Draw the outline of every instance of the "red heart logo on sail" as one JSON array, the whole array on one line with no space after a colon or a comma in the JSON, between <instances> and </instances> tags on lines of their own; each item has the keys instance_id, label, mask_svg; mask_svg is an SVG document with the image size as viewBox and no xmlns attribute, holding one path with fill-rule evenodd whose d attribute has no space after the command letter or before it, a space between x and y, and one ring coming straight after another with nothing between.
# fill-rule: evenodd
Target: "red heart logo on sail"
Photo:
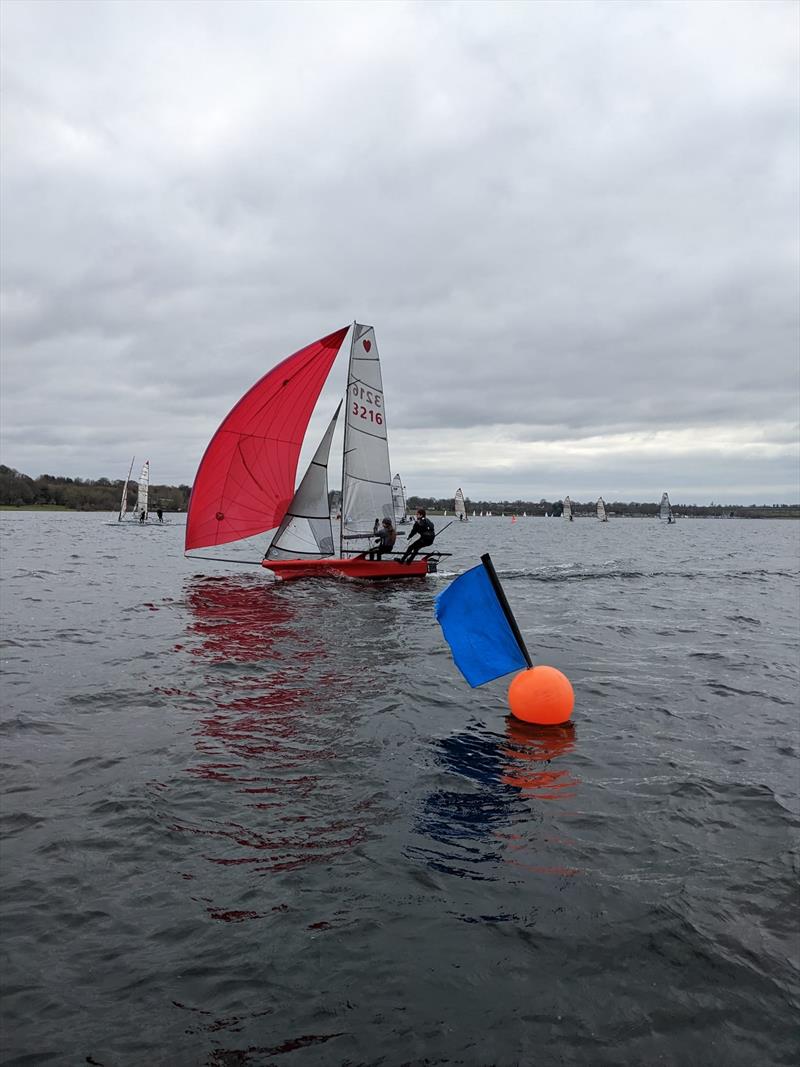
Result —
<instances>
[{"instance_id":1,"label":"red heart logo on sail","mask_svg":"<svg viewBox=\"0 0 800 1067\"><path fill-rule=\"evenodd\" d=\"M369 352L371 348L371 342L367 339L363 340L363 345L366 351Z\"/></svg>"}]
</instances>

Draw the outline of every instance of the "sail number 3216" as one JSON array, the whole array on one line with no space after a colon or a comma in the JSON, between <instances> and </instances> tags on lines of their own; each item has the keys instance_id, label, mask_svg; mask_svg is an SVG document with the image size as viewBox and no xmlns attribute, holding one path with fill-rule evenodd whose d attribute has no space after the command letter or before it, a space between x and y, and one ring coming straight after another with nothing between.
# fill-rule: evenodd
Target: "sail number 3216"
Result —
<instances>
[{"instance_id":1,"label":"sail number 3216","mask_svg":"<svg viewBox=\"0 0 800 1067\"><path fill-rule=\"evenodd\" d=\"M355 383L351 388L352 400L352 415L378 425L383 425L383 417L382 412L374 409L382 407L382 397L380 393L369 390Z\"/></svg>"}]
</instances>

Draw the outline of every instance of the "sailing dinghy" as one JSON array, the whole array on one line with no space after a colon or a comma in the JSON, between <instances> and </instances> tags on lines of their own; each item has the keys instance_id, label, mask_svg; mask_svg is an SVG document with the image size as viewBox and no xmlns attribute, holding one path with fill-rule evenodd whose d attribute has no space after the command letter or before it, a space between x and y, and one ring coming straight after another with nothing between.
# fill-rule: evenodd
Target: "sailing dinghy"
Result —
<instances>
[{"instance_id":1,"label":"sailing dinghy","mask_svg":"<svg viewBox=\"0 0 800 1067\"><path fill-rule=\"evenodd\" d=\"M605 505L602 497L597 500L597 517L600 521L604 522L608 521Z\"/></svg>"},{"instance_id":2,"label":"sailing dinghy","mask_svg":"<svg viewBox=\"0 0 800 1067\"><path fill-rule=\"evenodd\" d=\"M131 523L135 521L139 526L146 523L148 519L149 475L149 461L145 461L140 474L137 487L137 498L134 507L129 514L128 509L128 489L135 460L135 455L131 461L130 467L122 489L120 509L116 522L109 523L105 525L115 525L119 523Z\"/></svg>"},{"instance_id":3,"label":"sailing dinghy","mask_svg":"<svg viewBox=\"0 0 800 1067\"><path fill-rule=\"evenodd\" d=\"M275 529L261 565L283 580L303 577L396 578L419 577L436 570L438 560L448 553L429 552L404 565L394 558L370 560L365 557L380 521L394 516L385 409L379 354L373 327L353 323L346 397L340 518L337 555L328 497L328 465L340 403L299 485L294 488L299 456L312 411L350 327L342 328L291 355L260 379L237 403L213 436L198 467L187 515L185 551L236 542Z\"/></svg>"},{"instance_id":4,"label":"sailing dinghy","mask_svg":"<svg viewBox=\"0 0 800 1067\"><path fill-rule=\"evenodd\" d=\"M134 516L141 522L146 522L148 517L149 487L150 470L149 460L144 463L138 483L137 500L134 510Z\"/></svg>"},{"instance_id":5,"label":"sailing dinghy","mask_svg":"<svg viewBox=\"0 0 800 1067\"><path fill-rule=\"evenodd\" d=\"M664 492L661 499L659 510L659 518L671 525L675 520L667 492Z\"/></svg>"},{"instance_id":6,"label":"sailing dinghy","mask_svg":"<svg viewBox=\"0 0 800 1067\"><path fill-rule=\"evenodd\" d=\"M455 494L454 501L454 513L459 521L468 521L465 503L465 499L461 488L458 488Z\"/></svg>"},{"instance_id":7,"label":"sailing dinghy","mask_svg":"<svg viewBox=\"0 0 800 1067\"><path fill-rule=\"evenodd\" d=\"M563 503L563 515L569 522L573 521L572 506L569 496L566 496Z\"/></svg>"},{"instance_id":8,"label":"sailing dinghy","mask_svg":"<svg viewBox=\"0 0 800 1067\"><path fill-rule=\"evenodd\" d=\"M391 485L394 510L394 523L396 527L400 525L405 525L409 522L405 494L405 489L399 474L395 474Z\"/></svg>"}]
</instances>

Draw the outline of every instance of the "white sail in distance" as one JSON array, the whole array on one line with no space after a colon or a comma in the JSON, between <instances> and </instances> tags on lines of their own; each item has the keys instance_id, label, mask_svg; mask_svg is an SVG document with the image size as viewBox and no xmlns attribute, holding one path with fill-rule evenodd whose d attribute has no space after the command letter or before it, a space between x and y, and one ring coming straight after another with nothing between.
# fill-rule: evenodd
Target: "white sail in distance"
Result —
<instances>
[{"instance_id":1,"label":"white sail in distance","mask_svg":"<svg viewBox=\"0 0 800 1067\"><path fill-rule=\"evenodd\" d=\"M137 500L134 511L139 514L143 513L146 519L148 511L149 483L149 461L145 461L139 478Z\"/></svg>"},{"instance_id":2,"label":"white sail in distance","mask_svg":"<svg viewBox=\"0 0 800 1067\"><path fill-rule=\"evenodd\" d=\"M670 523L674 521L671 505L669 500L668 493L664 492L661 499L659 511L659 518Z\"/></svg>"},{"instance_id":3,"label":"white sail in distance","mask_svg":"<svg viewBox=\"0 0 800 1067\"><path fill-rule=\"evenodd\" d=\"M607 517L605 505L602 497L597 500L597 516L600 521L607 521Z\"/></svg>"},{"instance_id":4,"label":"white sail in distance","mask_svg":"<svg viewBox=\"0 0 800 1067\"><path fill-rule=\"evenodd\" d=\"M332 439L341 406L340 402L299 486L296 490L285 516L266 553L265 559L321 558L334 555L333 533L328 498L328 463Z\"/></svg>"},{"instance_id":5,"label":"white sail in distance","mask_svg":"<svg viewBox=\"0 0 800 1067\"><path fill-rule=\"evenodd\" d=\"M565 519L572 520L572 507L570 499L568 495L564 500L563 507L563 515Z\"/></svg>"},{"instance_id":6,"label":"white sail in distance","mask_svg":"<svg viewBox=\"0 0 800 1067\"><path fill-rule=\"evenodd\" d=\"M127 511L127 491L135 459L135 455L131 461L128 473L125 479L122 491L120 510L118 520L122 522Z\"/></svg>"},{"instance_id":7,"label":"white sail in distance","mask_svg":"<svg viewBox=\"0 0 800 1067\"><path fill-rule=\"evenodd\" d=\"M379 355L373 327L356 323L353 328L346 398L343 465L341 522L342 550L357 550L357 546L347 542L356 539L367 539L372 536L375 521L394 517L384 398Z\"/></svg>"},{"instance_id":8,"label":"white sail in distance","mask_svg":"<svg viewBox=\"0 0 800 1067\"><path fill-rule=\"evenodd\" d=\"M454 501L454 513L459 521L466 521L467 517L464 496L461 488L458 488L455 494Z\"/></svg>"},{"instance_id":9,"label":"white sail in distance","mask_svg":"<svg viewBox=\"0 0 800 1067\"><path fill-rule=\"evenodd\" d=\"M393 504L395 525L407 522L405 491L400 475L396 474L393 479L391 485Z\"/></svg>"}]
</instances>

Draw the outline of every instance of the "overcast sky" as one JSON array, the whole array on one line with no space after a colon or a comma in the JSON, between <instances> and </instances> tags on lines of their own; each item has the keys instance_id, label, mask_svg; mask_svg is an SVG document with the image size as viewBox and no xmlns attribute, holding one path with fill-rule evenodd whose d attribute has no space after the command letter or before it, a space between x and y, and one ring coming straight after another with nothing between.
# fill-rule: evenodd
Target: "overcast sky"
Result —
<instances>
[{"instance_id":1,"label":"overcast sky","mask_svg":"<svg viewBox=\"0 0 800 1067\"><path fill-rule=\"evenodd\" d=\"M375 325L383 366L392 462L412 494L446 496L460 486L472 498L658 499L665 488L675 502L797 501L799 254L798 159L800 6L794 2L409 3L67 2L3 0L2 9L2 462L28 474L123 478L132 457L149 458L154 482L190 483L211 433L240 395L279 359L354 319ZM335 366L308 435L311 453L345 383L344 353Z\"/></svg>"}]
</instances>

